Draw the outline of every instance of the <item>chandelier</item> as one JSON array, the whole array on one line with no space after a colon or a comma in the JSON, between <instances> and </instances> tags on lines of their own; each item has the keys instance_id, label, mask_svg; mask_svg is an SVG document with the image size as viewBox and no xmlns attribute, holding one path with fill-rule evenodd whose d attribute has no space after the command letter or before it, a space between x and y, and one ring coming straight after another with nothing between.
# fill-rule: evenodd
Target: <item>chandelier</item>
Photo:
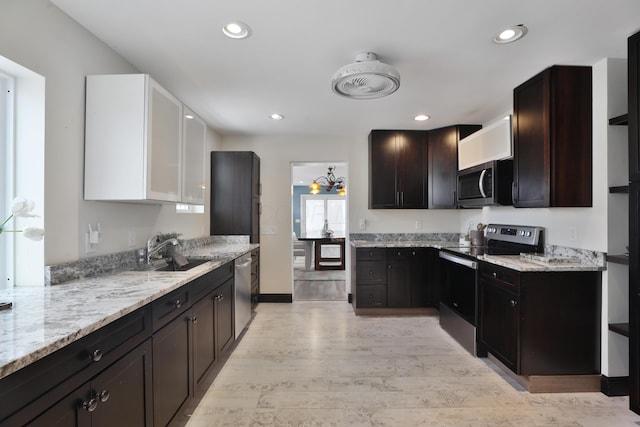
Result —
<instances>
[{"instance_id":1,"label":"chandelier","mask_svg":"<svg viewBox=\"0 0 640 427\"><path fill-rule=\"evenodd\" d=\"M338 195L346 195L346 181L344 177L340 177L336 178L334 174L335 166L333 167L328 167L328 171L326 176L321 176L315 179L309 186L311 194L319 194L324 186L326 192L330 192L335 186Z\"/></svg>"}]
</instances>

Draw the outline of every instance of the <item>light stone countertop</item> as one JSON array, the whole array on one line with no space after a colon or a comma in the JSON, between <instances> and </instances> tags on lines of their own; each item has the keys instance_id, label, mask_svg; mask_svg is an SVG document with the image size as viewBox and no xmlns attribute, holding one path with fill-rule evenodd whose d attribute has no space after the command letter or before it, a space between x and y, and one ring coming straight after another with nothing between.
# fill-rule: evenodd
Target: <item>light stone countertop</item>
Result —
<instances>
[{"instance_id":1,"label":"light stone countertop","mask_svg":"<svg viewBox=\"0 0 640 427\"><path fill-rule=\"evenodd\" d=\"M430 247L438 249L446 247L458 247L459 245L458 241L453 242L449 241L422 240L386 241L358 240L350 241L351 246L358 248L387 248L410 247Z\"/></svg>"},{"instance_id":2,"label":"light stone countertop","mask_svg":"<svg viewBox=\"0 0 640 427\"><path fill-rule=\"evenodd\" d=\"M13 303L12 309L0 311L0 377L1 379L143 306L200 276L254 249L260 245L246 243L216 244L183 252L188 256L210 257L214 259L184 272L126 271L108 275L82 279L45 287L18 287L0 291L0 301Z\"/></svg>"},{"instance_id":3,"label":"light stone countertop","mask_svg":"<svg viewBox=\"0 0 640 427\"><path fill-rule=\"evenodd\" d=\"M492 255L480 255L478 259L489 263L505 267L522 272L559 272L582 271L602 271L606 269L605 265L577 260L573 258L564 261L559 258L548 260L536 260L530 257L518 255L508 255L504 256Z\"/></svg>"}]
</instances>

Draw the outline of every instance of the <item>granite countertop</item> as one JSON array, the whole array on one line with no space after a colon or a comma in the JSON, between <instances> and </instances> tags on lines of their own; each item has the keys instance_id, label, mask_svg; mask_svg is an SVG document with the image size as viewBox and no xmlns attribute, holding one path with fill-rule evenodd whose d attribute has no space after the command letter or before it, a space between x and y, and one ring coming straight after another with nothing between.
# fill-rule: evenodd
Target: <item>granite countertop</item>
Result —
<instances>
[{"instance_id":1,"label":"granite countertop","mask_svg":"<svg viewBox=\"0 0 640 427\"><path fill-rule=\"evenodd\" d=\"M0 301L13 303L12 309L0 311L0 379L26 366L143 306L200 276L256 248L258 244L241 243L223 244L216 243L183 252L188 256L208 257L212 260L184 272L128 271L90 278L74 280L53 286L39 287L17 287L0 291Z\"/></svg>"},{"instance_id":2,"label":"granite countertop","mask_svg":"<svg viewBox=\"0 0 640 427\"><path fill-rule=\"evenodd\" d=\"M478 257L479 260L505 267L522 272L558 272L581 271L602 271L606 269L606 266L593 261L572 257L567 257L538 254L522 254L520 255L482 255Z\"/></svg>"},{"instance_id":3,"label":"granite countertop","mask_svg":"<svg viewBox=\"0 0 640 427\"><path fill-rule=\"evenodd\" d=\"M361 240L352 240L350 242L351 246L358 248L386 248L409 247L430 247L438 249L446 247L459 247L459 241L447 241L425 240L383 241Z\"/></svg>"}]
</instances>

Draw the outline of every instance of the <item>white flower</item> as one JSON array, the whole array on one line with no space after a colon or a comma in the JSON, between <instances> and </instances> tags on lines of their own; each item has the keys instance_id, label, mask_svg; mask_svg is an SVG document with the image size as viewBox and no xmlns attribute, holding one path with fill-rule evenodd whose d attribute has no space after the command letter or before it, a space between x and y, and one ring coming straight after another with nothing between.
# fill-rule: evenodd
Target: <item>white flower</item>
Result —
<instances>
[{"instance_id":1,"label":"white flower","mask_svg":"<svg viewBox=\"0 0 640 427\"><path fill-rule=\"evenodd\" d=\"M35 207L35 204L33 200L27 199L20 197L14 199L11 209L11 214L16 217L36 217L38 216L30 213Z\"/></svg>"},{"instance_id":2,"label":"white flower","mask_svg":"<svg viewBox=\"0 0 640 427\"><path fill-rule=\"evenodd\" d=\"M27 227L22 230L8 229L4 227L13 217L38 217L30 212L35 208L35 203L31 200L20 197L16 197L13 202L10 215L6 218L4 222L0 223L0 235L4 232L22 232L24 236L32 240L37 241L42 240L44 233L44 229L35 227Z\"/></svg>"},{"instance_id":3,"label":"white flower","mask_svg":"<svg viewBox=\"0 0 640 427\"><path fill-rule=\"evenodd\" d=\"M39 241L43 239L44 233L44 229L36 227L27 227L23 229L23 234L25 237L35 241Z\"/></svg>"}]
</instances>

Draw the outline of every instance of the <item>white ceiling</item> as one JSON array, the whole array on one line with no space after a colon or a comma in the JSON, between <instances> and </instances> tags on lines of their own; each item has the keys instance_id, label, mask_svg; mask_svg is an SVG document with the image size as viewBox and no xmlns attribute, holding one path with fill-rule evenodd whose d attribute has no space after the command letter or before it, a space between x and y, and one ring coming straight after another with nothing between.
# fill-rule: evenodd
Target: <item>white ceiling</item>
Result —
<instances>
[{"instance_id":1,"label":"white ceiling","mask_svg":"<svg viewBox=\"0 0 640 427\"><path fill-rule=\"evenodd\" d=\"M485 123L511 110L512 88L552 64L590 65L605 57L626 58L626 38L640 29L640 0L428 0L228 0L50 0L143 72L150 74L223 135L335 135L364 138L372 128L430 129L457 123ZM330 88L331 77L338 68L354 61L357 52L374 51L382 61L395 66L401 74L401 89L388 97L372 100L350 100L335 95ZM498 45L491 42L493 35L505 26L524 24L530 29L527 36L514 44ZM253 29L250 39L232 41L221 33L222 26L232 20L244 21ZM419 124L411 119L418 113L430 114L432 119ZM267 117L274 111L285 115L285 120L273 121Z\"/></svg>"}]
</instances>

